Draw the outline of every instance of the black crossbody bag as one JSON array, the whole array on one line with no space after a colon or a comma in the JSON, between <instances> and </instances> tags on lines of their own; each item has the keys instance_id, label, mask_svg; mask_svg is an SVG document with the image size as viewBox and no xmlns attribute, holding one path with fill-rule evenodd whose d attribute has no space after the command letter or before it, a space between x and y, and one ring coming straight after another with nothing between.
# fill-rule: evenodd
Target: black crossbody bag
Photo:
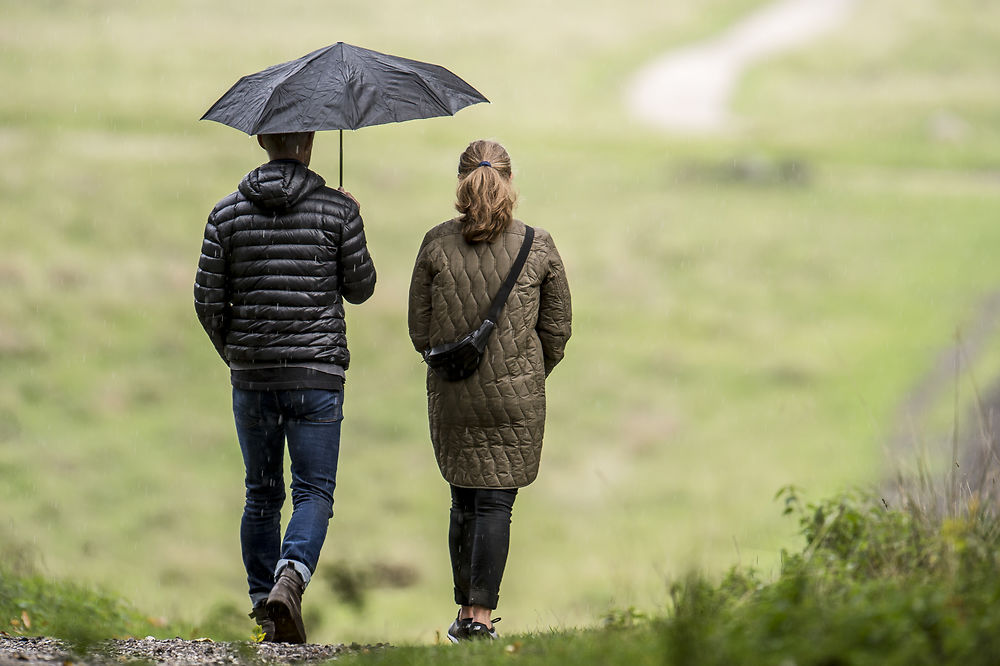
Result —
<instances>
[{"instance_id":1,"label":"black crossbody bag","mask_svg":"<svg viewBox=\"0 0 1000 666\"><path fill-rule=\"evenodd\" d=\"M457 341L434 347L422 353L424 362L440 376L447 381L457 381L468 378L475 372L480 364L489 336L495 327L501 311L516 281L521 273L534 238L534 228L526 226L525 236L519 252L499 291L494 297L486 317L478 328Z\"/></svg>"}]
</instances>

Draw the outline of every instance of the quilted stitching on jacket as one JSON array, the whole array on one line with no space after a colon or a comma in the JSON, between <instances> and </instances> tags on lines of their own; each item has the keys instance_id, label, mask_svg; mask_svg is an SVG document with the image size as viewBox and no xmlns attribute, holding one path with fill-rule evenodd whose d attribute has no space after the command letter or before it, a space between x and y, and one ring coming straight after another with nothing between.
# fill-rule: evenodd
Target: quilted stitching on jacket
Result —
<instances>
[{"instance_id":1,"label":"quilted stitching on jacket","mask_svg":"<svg viewBox=\"0 0 1000 666\"><path fill-rule=\"evenodd\" d=\"M348 368L350 358L347 346L343 300L360 304L372 295L377 276L366 244L363 225L357 205L341 193L326 187L323 179L297 161L279 160L265 164L246 175L235 192L218 203L208 218L194 290L195 306L198 317L223 359L248 362L329 362Z\"/></svg>"},{"instance_id":2,"label":"quilted stitching on jacket","mask_svg":"<svg viewBox=\"0 0 1000 666\"><path fill-rule=\"evenodd\" d=\"M428 406L431 438L441 472L447 481L457 486L515 488L530 484L538 473L545 422L545 377L562 358L571 330L571 299L562 262L549 233L537 228L535 239L523 270L512 291L489 340L482 365L469 379L447 383L429 370L427 376ZM456 340L480 324L517 254L525 233L525 225L516 219L499 239L489 243L468 244L461 235L459 222L452 219L426 233L415 264L409 295L409 333L417 351Z\"/></svg>"}]
</instances>

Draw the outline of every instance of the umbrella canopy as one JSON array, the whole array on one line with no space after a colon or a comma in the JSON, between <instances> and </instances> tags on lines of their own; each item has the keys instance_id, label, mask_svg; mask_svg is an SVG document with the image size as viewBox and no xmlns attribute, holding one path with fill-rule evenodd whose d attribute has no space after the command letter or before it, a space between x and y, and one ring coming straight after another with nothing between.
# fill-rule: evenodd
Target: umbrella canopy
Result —
<instances>
[{"instance_id":1,"label":"umbrella canopy","mask_svg":"<svg viewBox=\"0 0 1000 666\"><path fill-rule=\"evenodd\" d=\"M295 59L243 77L201 117L225 124L252 135L256 134L354 129L366 126L453 114L466 106L489 100L469 85L444 67L389 55L339 42Z\"/></svg>"}]
</instances>

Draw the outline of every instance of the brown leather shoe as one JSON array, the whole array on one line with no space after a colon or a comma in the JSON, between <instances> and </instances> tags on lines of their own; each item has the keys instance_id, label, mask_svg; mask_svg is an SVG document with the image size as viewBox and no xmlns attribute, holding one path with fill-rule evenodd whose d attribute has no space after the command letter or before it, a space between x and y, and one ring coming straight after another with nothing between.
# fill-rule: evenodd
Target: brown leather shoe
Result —
<instances>
[{"instance_id":1,"label":"brown leather shoe","mask_svg":"<svg viewBox=\"0 0 1000 666\"><path fill-rule=\"evenodd\" d=\"M275 623L268 615L265 606L265 600L254 606L254 607L249 615L256 623L260 628L263 635L263 642L275 642Z\"/></svg>"},{"instance_id":2,"label":"brown leather shoe","mask_svg":"<svg viewBox=\"0 0 1000 666\"><path fill-rule=\"evenodd\" d=\"M267 614L275 623L274 641L286 643L306 643L306 634L301 613L301 600L304 590L304 584L302 578L292 565L288 565L283 569L270 593L266 603Z\"/></svg>"}]
</instances>

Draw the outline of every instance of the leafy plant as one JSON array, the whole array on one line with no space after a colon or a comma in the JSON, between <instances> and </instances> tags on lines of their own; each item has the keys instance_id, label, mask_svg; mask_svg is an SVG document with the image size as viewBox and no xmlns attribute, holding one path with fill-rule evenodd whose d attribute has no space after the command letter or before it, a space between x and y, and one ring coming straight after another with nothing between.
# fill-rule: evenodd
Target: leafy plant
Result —
<instances>
[{"instance_id":1,"label":"leafy plant","mask_svg":"<svg viewBox=\"0 0 1000 666\"><path fill-rule=\"evenodd\" d=\"M776 496L784 502L784 512L797 518L805 546L797 553L784 552L780 573L774 581L763 585L754 573L734 570L718 585L696 576L674 586L670 595L674 604L663 626L663 648L670 664L715 664L793 661L797 663L844 664L885 664L992 663L1000 622L1000 583L995 575L999 545L992 506L969 505L938 520L910 504L894 510L881 496L857 491L814 503L803 502L799 488L785 487Z\"/></svg>"},{"instance_id":2,"label":"leafy plant","mask_svg":"<svg viewBox=\"0 0 1000 666\"><path fill-rule=\"evenodd\" d=\"M618 630L623 629L629 629L644 625L652 621L650 615L632 606L625 609L613 609L608 612L603 619L602 623L605 628Z\"/></svg>"}]
</instances>

